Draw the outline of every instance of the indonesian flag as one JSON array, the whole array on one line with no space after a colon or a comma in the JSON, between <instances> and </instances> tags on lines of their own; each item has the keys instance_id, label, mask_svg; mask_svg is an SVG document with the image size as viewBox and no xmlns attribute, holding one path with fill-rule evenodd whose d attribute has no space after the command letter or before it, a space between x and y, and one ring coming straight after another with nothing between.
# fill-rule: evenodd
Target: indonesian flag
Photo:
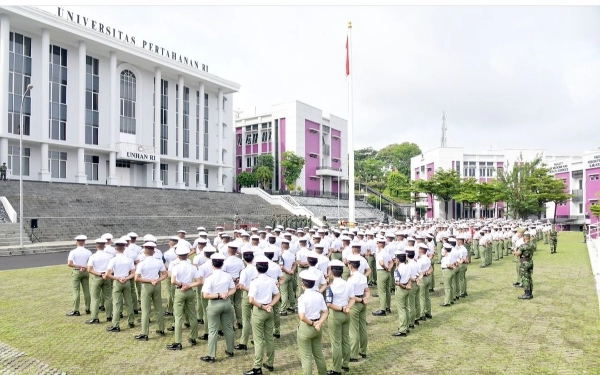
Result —
<instances>
[{"instance_id":1,"label":"indonesian flag","mask_svg":"<svg viewBox=\"0 0 600 375\"><path fill-rule=\"evenodd\" d=\"M347 77L350 73L349 53L349 42L348 37L347 35L346 48L346 75Z\"/></svg>"}]
</instances>

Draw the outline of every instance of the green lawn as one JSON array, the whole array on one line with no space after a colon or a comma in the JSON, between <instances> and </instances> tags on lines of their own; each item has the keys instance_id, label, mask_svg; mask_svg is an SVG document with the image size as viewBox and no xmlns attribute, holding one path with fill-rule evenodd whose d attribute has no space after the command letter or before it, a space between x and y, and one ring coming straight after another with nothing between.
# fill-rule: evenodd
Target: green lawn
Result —
<instances>
[{"instance_id":1,"label":"green lawn","mask_svg":"<svg viewBox=\"0 0 600 375\"><path fill-rule=\"evenodd\" d=\"M475 263L467 271L469 296L450 308L438 307L442 300L443 286L438 285L432 302L434 319L421 324L405 338L394 338L389 335L398 328L396 315L376 319L370 314L376 307L376 298L368 308L369 358L350 364L352 374L600 374L600 332L598 302L587 251L579 233L560 233L558 254L550 255L547 245L539 244L534 260L534 299L530 301L517 300L522 291L511 286L515 279L515 263L508 257L483 270ZM172 332L162 339L153 334L157 325L151 324L151 339L147 342L135 342L132 337L139 332L139 327L129 330L125 322L122 333L110 334L104 331L105 325L88 326L83 323L87 316L69 318L64 315L71 309L70 274L66 266L0 272L0 342L7 344L53 367L71 374L238 374L252 367L253 348L244 353L236 352L235 358L224 358L224 341L220 338L216 364L205 364L198 359L206 353L206 343L201 341L197 347L191 347L184 341L184 351L172 352L164 348L173 341ZM282 338L276 341L275 372L281 374L300 374L300 363L296 349L296 316L282 318ZM329 339L324 335L324 347L328 368L332 368ZM101 320L105 323L105 314L101 313ZM167 328L173 319L167 318Z\"/></svg>"}]
</instances>

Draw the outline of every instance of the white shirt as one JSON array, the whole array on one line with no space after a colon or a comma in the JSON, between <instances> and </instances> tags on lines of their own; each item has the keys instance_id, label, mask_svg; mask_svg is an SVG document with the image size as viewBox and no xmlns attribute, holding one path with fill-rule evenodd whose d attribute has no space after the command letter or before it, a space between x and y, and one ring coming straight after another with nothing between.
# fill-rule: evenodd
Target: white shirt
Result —
<instances>
[{"instance_id":1,"label":"white shirt","mask_svg":"<svg viewBox=\"0 0 600 375\"><path fill-rule=\"evenodd\" d=\"M354 296L364 295L364 290L369 287L368 286L368 282L366 276L363 274L359 272L355 272L348 278L348 282L352 288Z\"/></svg>"},{"instance_id":2,"label":"white shirt","mask_svg":"<svg viewBox=\"0 0 600 375\"><path fill-rule=\"evenodd\" d=\"M128 247L128 249L130 249L136 252L136 254L140 254L142 250L142 247L139 246L135 243L130 243Z\"/></svg>"},{"instance_id":3,"label":"white shirt","mask_svg":"<svg viewBox=\"0 0 600 375\"><path fill-rule=\"evenodd\" d=\"M93 254L91 255L88 261L88 266L92 266L95 271L101 273L105 273L109 262L112 257L111 255L107 253L102 250L98 250Z\"/></svg>"},{"instance_id":4,"label":"white shirt","mask_svg":"<svg viewBox=\"0 0 600 375\"><path fill-rule=\"evenodd\" d=\"M327 275L328 271L329 259L328 257L322 254L319 254L318 257L318 262L316 266L323 274L323 275Z\"/></svg>"},{"instance_id":5,"label":"white shirt","mask_svg":"<svg viewBox=\"0 0 600 375\"><path fill-rule=\"evenodd\" d=\"M448 268L448 266L452 265L453 262L451 261L450 254L448 254L442 258L441 261L441 265L442 269Z\"/></svg>"},{"instance_id":6,"label":"white shirt","mask_svg":"<svg viewBox=\"0 0 600 375\"><path fill-rule=\"evenodd\" d=\"M267 242L267 246L264 247L263 250L264 253L269 252L273 252L274 254L273 261L276 262L280 259L279 258L281 251L279 247L273 244L274 245L272 245Z\"/></svg>"},{"instance_id":7,"label":"white shirt","mask_svg":"<svg viewBox=\"0 0 600 375\"><path fill-rule=\"evenodd\" d=\"M407 284L410 280L411 276L409 267L404 263L400 263L394 272L395 276L394 275L395 281L396 283Z\"/></svg>"},{"instance_id":8,"label":"white shirt","mask_svg":"<svg viewBox=\"0 0 600 375\"><path fill-rule=\"evenodd\" d=\"M231 289L236 287L230 275L226 273L220 269L215 269L211 275L205 279L202 291L204 293L214 294L219 293L227 293Z\"/></svg>"},{"instance_id":9,"label":"white shirt","mask_svg":"<svg viewBox=\"0 0 600 375\"><path fill-rule=\"evenodd\" d=\"M115 249L110 245L106 245L104 249L105 252L109 253L112 257L116 256L117 253Z\"/></svg>"},{"instance_id":10,"label":"white shirt","mask_svg":"<svg viewBox=\"0 0 600 375\"><path fill-rule=\"evenodd\" d=\"M311 320L319 319L322 311L327 309L323 295L313 289L306 289L303 293L298 299L297 304L298 309L298 313L304 313L306 317Z\"/></svg>"},{"instance_id":11,"label":"white shirt","mask_svg":"<svg viewBox=\"0 0 600 375\"><path fill-rule=\"evenodd\" d=\"M408 259L407 264L408 268L409 267L411 275L411 278L418 278L419 276L419 271L420 271L419 267L417 263L414 259Z\"/></svg>"},{"instance_id":12,"label":"white shirt","mask_svg":"<svg viewBox=\"0 0 600 375\"><path fill-rule=\"evenodd\" d=\"M181 244L188 246L187 247L191 249L192 247L192 246L189 241L185 240L187 239L181 239L181 237L178 241L178 245L182 245Z\"/></svg>"},{"instance_id":13,"label":"white shirt","mask_svg":"<svg viewBox=\"0 0 600 375\"><path fill-rule=\"evenodd\" d=\"M306 247L303 247L299 249L296 254L296 260L298 260L300 262L307 262L307 258L310 253L310 249L309 251Z\"/></svg>"},{"instance_id":14,"label":"white shirt","mask_svg":"<svg viewBox=\"0 0 600 375\"><path fill-rule=\"evenodd\" d=\"M281 253L281 258L283 261L283 266L287 272L290 272L295 261L295 256L288 250L286 250Z\"/></svg>"},{"instance_id":15,"label":"white shirt","mask_svg":"<svg viewBox=\"0 0 600 375\"><path fill-rule=\"evenodd\" d=\"M281 269L278 264L271 261L269 261L268 268L266 275L273 279L275 282L279 282L279 278L283 276L283 273Z\"/></svg>"},{"instance_id":16,"label":"white shirt","mask_svg":"<svg viewBox=\"0 0 600 375\"><path fill-rule=\"evenodd\" d=\"M313 272L313 273L317 278L317 280L312 290L319 291L321 285L327 284L323 274L318 268L310 266L307 270L308 271Z\"/></svg>"},{"instance_id":17,"label":"white shirt","mask_svg":"<svg viewBox=\"0 0 600 375\"><path fill-rule=\"evenodd\" d=\"M207 259L204 254L204 249L206 249L206 247L201 250L200 249L198 250L197 251L196 255L193 260L192 263L198 267L206 263Z\"/></svg>"},{"instance_id":18,"label":"white shirt","mask_svg":"<svg viewBox=\"0 0 600 375\"><path fill-rule=\"evenodd\" d=\"M68 261L73 261L73 264L77 266L83 267L87 266L89 258L91 257L92 253L92 252L84 247L80 246L70 251L68 257Z\"/></svg>"},{"instance_id":19,"label":"white shirt","mask_svg":"<svg viewBox=\"0 0 600 375\"><path fill-rule=\"evenodd\" d=\"M223 264L222 270L230 275L232 279L236 279L240 277L240 273L244 268L244 262L236 256L232 255L227 257Z\"/></svg>"},{"instance_id":20,"label":"white shirt","mask_svg":"<svg viewBox=\"0 0 600 375\"><path fill-rule=\"evenodd\" d=\"M386 251L384 247L383 249L378 250L375 255L376 261L376 269L379 270L384 270L383 266L379 265L381 260L389 269L389 263L392 259L387 251Z\"/></svg>"},{"instance_id":21,"label":"white shirt","mask_svg":"<svg viewBox=\"0 0 600 375\"><path fill-rule=\"evenodd\" d=\"M126 247L123 253L124 253L124 255L131 259L135 263L136 259L137 261L138 254L135 250L130 247Z\"/></svg>"},{"instance_id":22,"label":"white shirt","mask_svg":"<svg viewBox=\"0 0 600 375\"><path fill-rule=\"evenodd\" d=\"M272 300L274 295L279 294L279 290L276 285L276 282L270 277L265 274L259 274L258 277L251 281L248 293L248 297L252 297L257 303L262 304L269 304Z\"/></svg>"},{"instance_id":23,"label":"white shirt","mask_svg":"<svg viewBox=\"0 0 600 375\"><path fill-rule=\"evenodd\" d=\"M238 284L240 284L247 288L249 288L251 281L257 277L258 277L258 272L254 264L248 264L245 269L241 271L240 276L240 278Z\"/></svg>"},{"instance_id":24,"label":"white shirt","mask_svg":"<svg viewBox=\"0 0 600 375\"><path fill-rule=\"evenodd\" d=\"M173 261L178 258L176 254L175 253L175 249L172 247L163 254L165 255L163 255L167 265L166 266L167 269L169 269L169 264Z\"/></svg>"},{"instance_id":25,"label":"white shirt","mask_svg":"<svg viewBox=\"0 0 600 375\"><path fill-rule=\"evenodd\" d=\"M126 256L122 253L118 253L115 257L111 258L107 266L107 270L113 270L113 276L119 278L123 278L128 276L131 270L135 269L135 266L133 260Z\"/></svg>"},{"instance_id":26,"label":"white shirt","mask_svg":"<svg viewBox=\"0 0 600 375\"><path fill-rule=\"evenodd\" d=\"M196 279L200 277L200 271L192 264L188 262L180 262L174 266L171 271L171 276L175 276L177 282L184 284L191 284L195 278Z\"/></svg>"},{"instance_id":27,"label":"white shirt","mask_svg":"<svg viewBox=\"0 0 600 375\"><path fill-rule=\"evenodd\" d=\"M431 267L431 260L426 254L422 254L417 261L419 268L420 273L424 273L430 269Z\"/></svg>"},{"instance_id":28,"label":"white shirt","mask_svg":"<svg viewBox=\"0 0 600 375\"><path fill-rule=\"evenodd\" d=\"M355 296L353 287L350 283L346 281L341 278L334 278L334 281L330 284L329 288L331 289L332 296L332 300L327 302L331 303L337 306L347 306L350 299Z\"/></svg>"},{"instance_id":29,"label":"white shirt","mask_svg":"<svg viewBox=\"0 0 600 375\"><path fill-rule=\"evenodd\" d=\"M198 268L199 272L199 276L203 278L205 280L213 273L214 269L212 265L212 262L207 261L204 263L199 267Z\"/></svg>"},{"instance_id":30,"label":"white shirt","mask_svg":"<svg viewBox=\"0 0 600 375\"><path fill-rule=\"evenodd\" d=\"M166 271L164 263L160 260L156 258L152 257L147 257L137 265L136 274L140 275L143 279L156 280L160 277L159 274L161 272Z\"/></svg>"}]
</instances>

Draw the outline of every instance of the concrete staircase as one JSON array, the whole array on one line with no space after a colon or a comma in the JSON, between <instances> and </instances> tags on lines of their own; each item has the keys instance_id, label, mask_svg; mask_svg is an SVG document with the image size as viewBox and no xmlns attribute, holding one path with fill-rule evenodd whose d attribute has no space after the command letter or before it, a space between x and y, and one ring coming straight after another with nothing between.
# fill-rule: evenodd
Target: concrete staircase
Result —
<instances>
[{"instance_id":1,"label":"concrete staircase","mask_svg":"<svg viewBox=\"0 0 600 375\"><path fill-rule=\"evenodd\" d=\"M41 242L70 241L78 234L85 234L90 239L97 238L107 231L118 237L132 230L142 236L149 233L159 236L174 235L178 229L184 229L195 238L197 226L204 226L211 231L218 225L232 228L234 214L238 213L244 222L253 225L270 225L273 215L290 215L288 211L279 206L272 206L259 197L241 194L184 190L73 184L52 182L24 181L24 228L27 234L31 233L30 224L32 218L38 219L38 228L34 231ZM9 181L0 185L0 196L5 196L13 207L19 207L19 188L18 181Z\"/></svg>"},{"instance_id":2,"label":"concrete staircase","mask_svg":"<svg viewBox=\"0 0 600 375\"><path fill-rule=\"evenodd\" d=\"M20 245L20 231L18 223L14 224L10 223L0 223L0 247L5 246L16 246ZM31 244L27 232L24 231L23 237L23 245Z\"/></svg>"}]
</instances>

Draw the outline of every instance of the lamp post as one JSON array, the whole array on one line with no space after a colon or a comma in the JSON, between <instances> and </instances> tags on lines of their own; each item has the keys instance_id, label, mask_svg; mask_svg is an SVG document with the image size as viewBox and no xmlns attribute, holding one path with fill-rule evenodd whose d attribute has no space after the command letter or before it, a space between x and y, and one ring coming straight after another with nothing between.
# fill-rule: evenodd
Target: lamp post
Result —
<instances>
[{"instance_id":1,"label":"lamp post","mask_svg":"<svg viewBox=\"0 0 600 375\"><path fill-rule=\"evenodd\" d=\"M24 126L23 107L24 101L27 94L29 92L33 89L33 85L29 84L26 89L22 96L20 108L20 127L19 131L20 135L19 144L19 172L20 176L19 183L20 210L19 216L20 238L20 247L23 248L23 162L23 144L22 146L23 138L23 130Z\"/></svg>"},{"instance_id":2,"label":"lamp post","mask_svg":"<svg viewBox=\"0 0 600 375\"><path fill-rule=\"evenodd\" d=\"M340 221L340 196L341 186L340 181L341 177L338 177L338 184L337 188L338 192L337 197L337 213L338 221ZM348 164L348 162L344 162L340 164L340 169L343 175L343 166L346 164Z\"/></svg>"}]
</instances>

